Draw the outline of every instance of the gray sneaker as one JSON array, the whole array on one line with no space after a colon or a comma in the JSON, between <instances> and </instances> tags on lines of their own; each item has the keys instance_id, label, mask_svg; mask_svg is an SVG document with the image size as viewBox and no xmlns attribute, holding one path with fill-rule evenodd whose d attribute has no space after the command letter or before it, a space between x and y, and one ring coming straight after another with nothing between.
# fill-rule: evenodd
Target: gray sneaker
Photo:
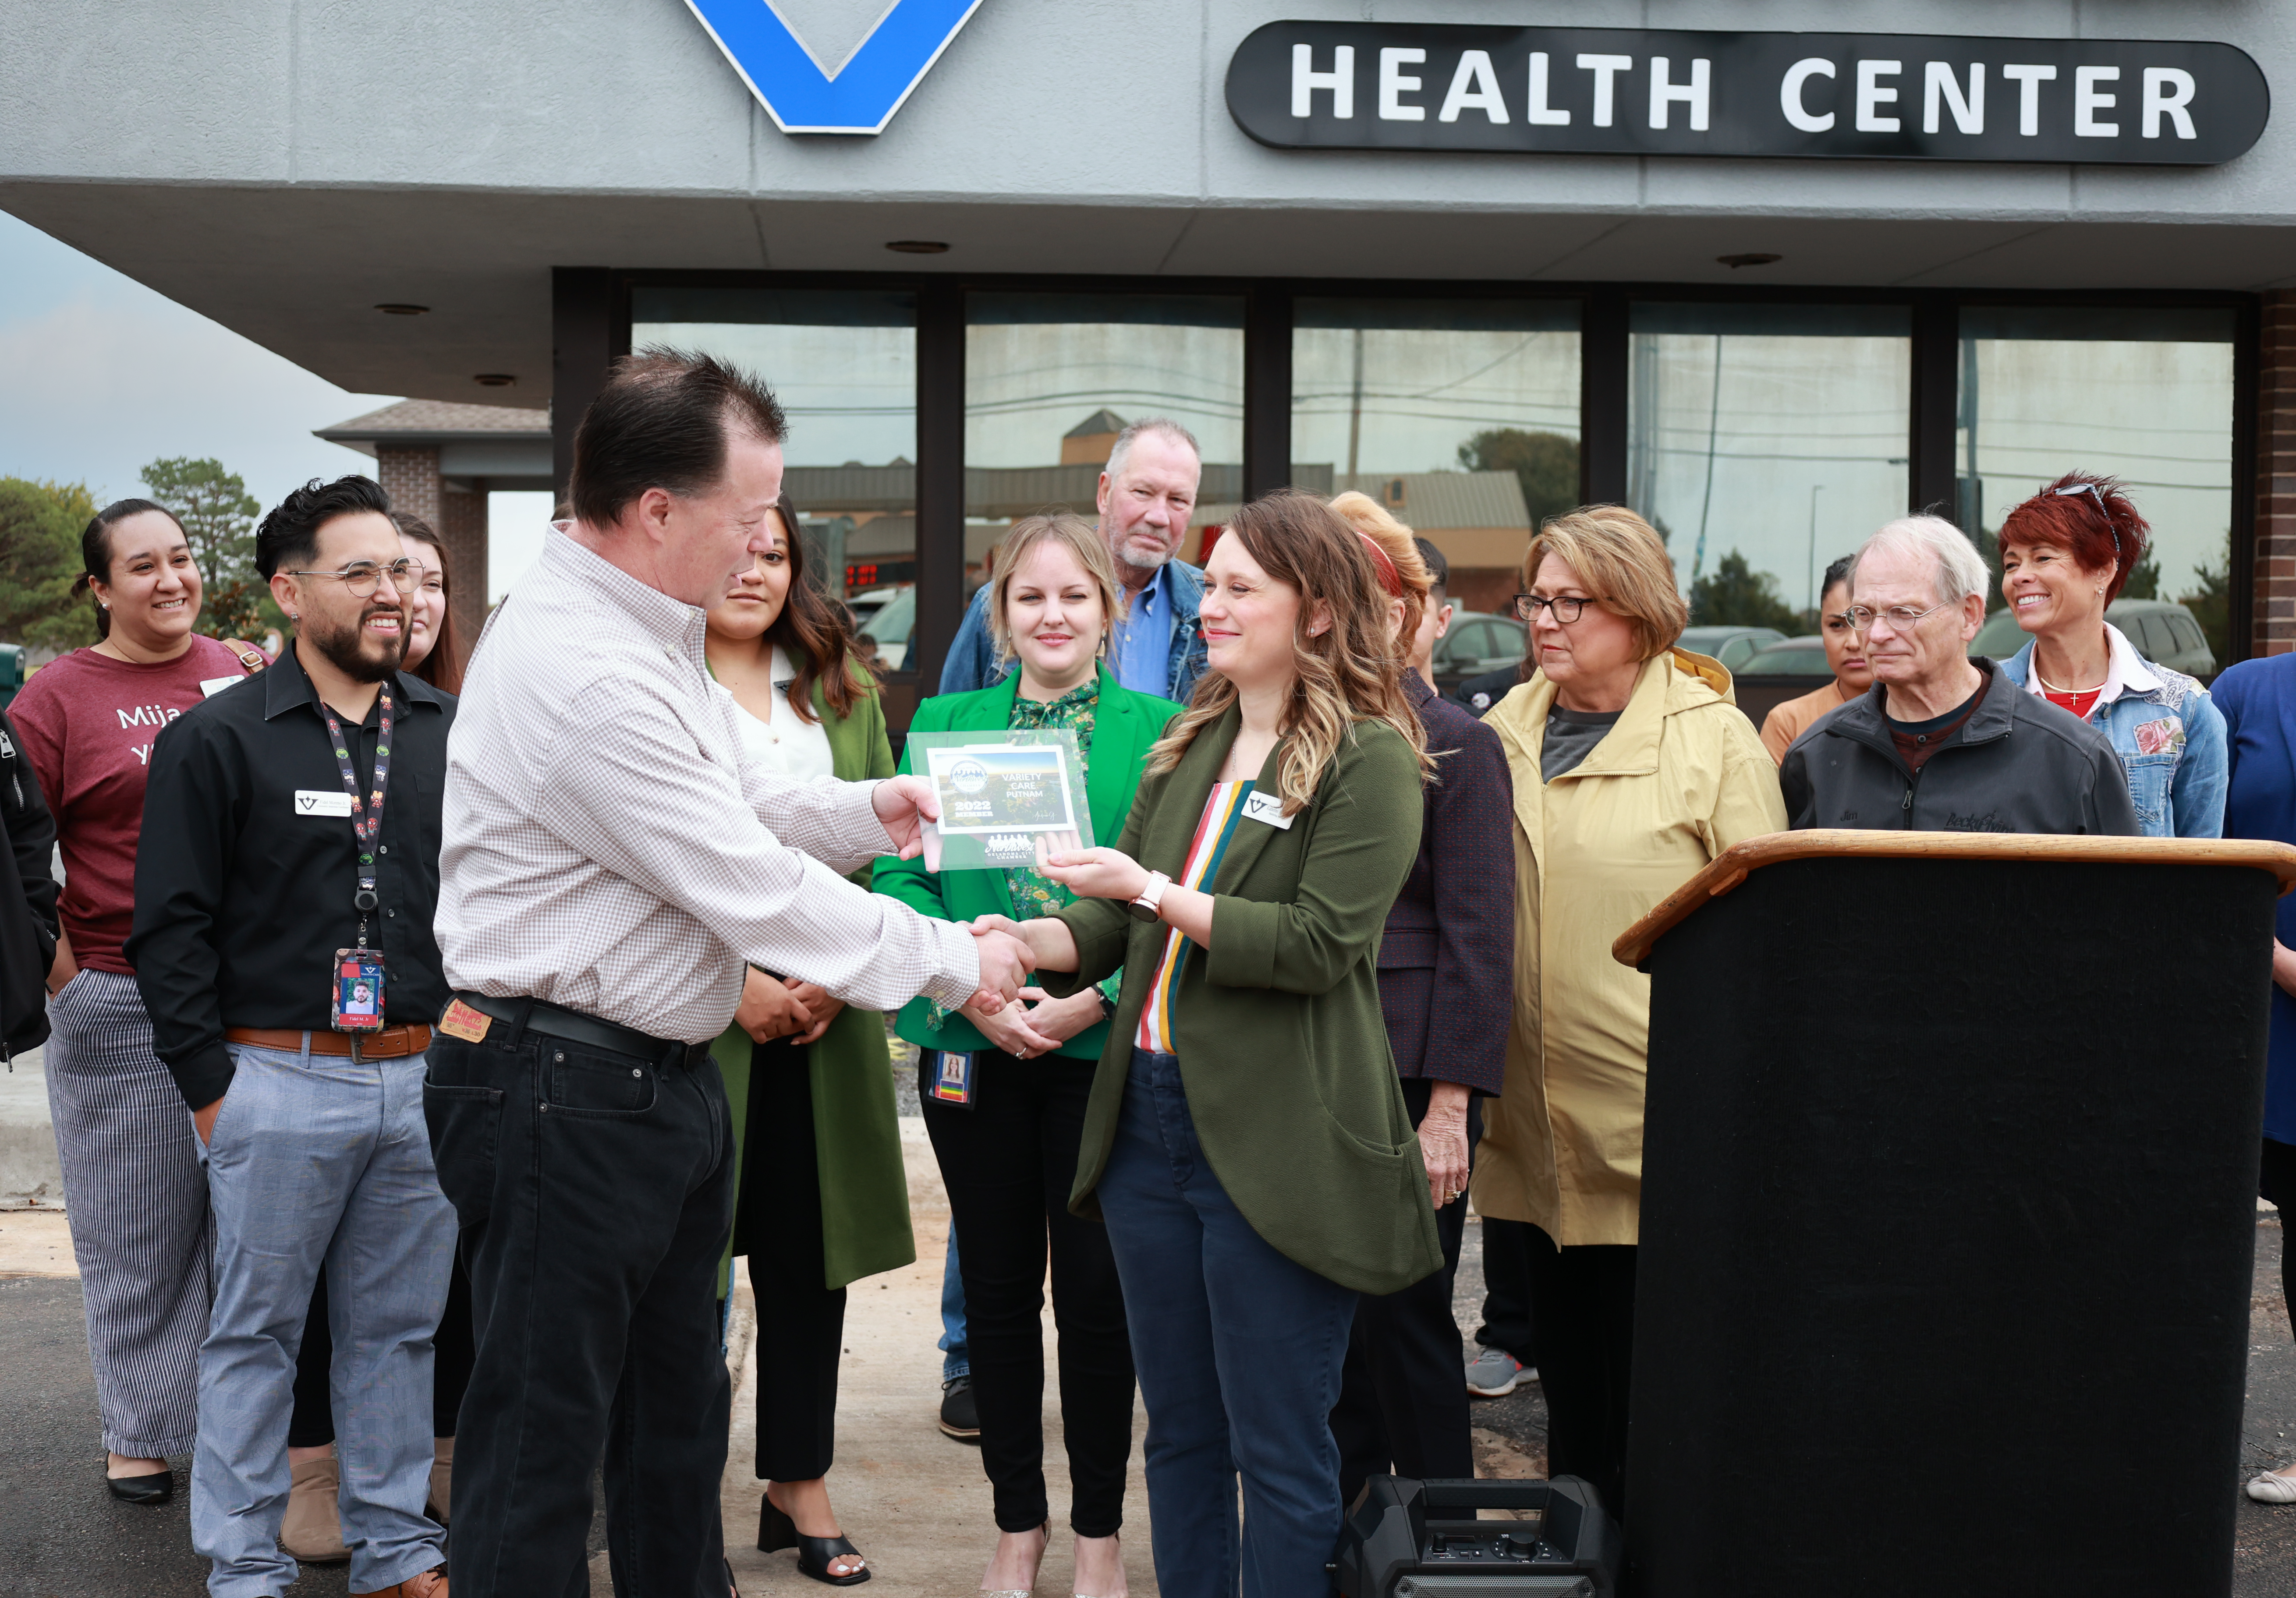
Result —
<instances>
[{"instance_id":1,"label":"gray sneaker","mask_svg":"<svg viewBox=\"0 0 2296 1598\"><path fill-rule=\"evenodd\" d=\"M1504 1349L1496 1348L1483 1348L1466 1367L1465 1377L1468 1391L1476 1397L1492 1398L1509 1396L1521 1381L1538 1380L1536 1368L1524 1366Z\"/></svg>"}]
</instances>

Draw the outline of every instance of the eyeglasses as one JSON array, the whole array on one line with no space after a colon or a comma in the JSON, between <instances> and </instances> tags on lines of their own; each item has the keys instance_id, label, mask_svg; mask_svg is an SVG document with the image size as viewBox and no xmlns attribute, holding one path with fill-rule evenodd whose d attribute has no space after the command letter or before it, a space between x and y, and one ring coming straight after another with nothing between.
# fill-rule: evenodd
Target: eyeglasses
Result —
<instances>
[{"instance_id":1,"label":"eyeglasses","mask_svg":"<svg viewBox=\"0 0 2296 1598\"><path fill-rule=\"evenodd\" d=\"M402 558L385 566L370 561L354 561L337 570L289 570L286 575L310 578L326 578L341 581L349 594L362 598L374 594L380 580L387 573L396 592L410 593L423 581L424 566L420 562Z\"/></svg>"},{"instance_id":2,"label":"eyeglasses","mask_svg":"<svg viewBox=\"0 0 2296 1598\"><path fill-rule=\"evenodd\" d=\"M1574 624L1580 619L1586 606L1603 602L1596 598L1569 595L1548 597L1529 593L1518 593L1513 599L1513 615L1526 622L1535 621L1541 611L1551 607L1555 619L1561 625L1567 626Z\"/></svg>"},{"instance_id":3,"label":"eyeglasses","mask_svg":"<svg viewBox=\"0 0 2296 1598\"><path fill-rule=\"evenodd\" d=\"M1862 633L1869 631L1877 620L1886 620L1894 632L1909 632L1928 616L1954 607L1948 603L1940 603L1923 611L1905 605L1895 606L1878 611L1867 607L1853 606L1842 614L1853 629Z\"/></svg>"},{"instance_id":4,"label":"eyeglasses","mask_svg":"<svg viewBox=\"0 0 2296 1598\"><path fill-rule=\"evenodd\" d=\"M1849 611L1824 615L1822 619L1825 630L1835 633L1850 632L1859 632L1864 629Z\"/></svg>"},{"instance_id":5,"label":"eyeglasses","mask_svg":"<svg viewBox=\"0 0 2296 1598\"><path fill-rule=\"evenodd\" d=\"M2086 494L2092 497L2106 523L2114 545L2116 561L2121 557L2121 545L2112 513L2096 485L2089 482L2079 482L2050 490L2052 496L2063 497Z\"/></svg>"}]
</instances>

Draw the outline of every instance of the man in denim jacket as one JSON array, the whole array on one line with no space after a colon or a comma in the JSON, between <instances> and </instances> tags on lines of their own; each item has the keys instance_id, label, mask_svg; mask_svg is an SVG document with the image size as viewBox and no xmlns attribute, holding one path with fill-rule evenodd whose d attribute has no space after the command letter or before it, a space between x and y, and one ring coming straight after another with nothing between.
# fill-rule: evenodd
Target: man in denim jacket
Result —
<instances>
[{"instance_id":1,"label":"man in denim jacket","mask_svg":"<svg viewBox=\"0 0 2296 1598\"><path fill-rule=\"evenodd\" d=\"M1205 669L1205 652L1197 619L1203 582L1202 570L1173 557L1187 532L1195 504L1201 472L1200 447L1187 430L1167 419L1151 418L1130 423L1119 434L1097 487L1099 521L1124 587L1129 613L1111 628L1108 664L1123 687L1185 703ZM974 595L944 664L938 692L944 694L973 691L1002 680L1011 665L996 657L986 613L992 586L985 582Z\"/></svg>"}]
</instances>

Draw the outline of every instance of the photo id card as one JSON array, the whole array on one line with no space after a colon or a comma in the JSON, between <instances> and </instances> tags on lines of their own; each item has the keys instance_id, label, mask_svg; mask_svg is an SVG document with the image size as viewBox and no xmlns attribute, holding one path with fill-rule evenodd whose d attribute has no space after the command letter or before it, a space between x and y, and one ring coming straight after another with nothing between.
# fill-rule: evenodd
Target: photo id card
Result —
<instances>
[{"instance_id":1,"label":"photo id card","mask_svg":"<svg viewBox=\"0 0 2296 1598\"><path fill-rule=\"evenodd\" d=\"M380 1032L385 1026L385 985L384 957L381 951L363 947L336 951L331 1024L339 1032Z\"/></svg>"},{"instance_id":2,"label":"photo id card","mask_svg":"<svg viewBox=\"0 0 2296 1598\"><path fill-rule=\"evenodd\" d=\"M1073 731L1064 728L1019 730L988 735L976 733L912 733L906 742L914 768L928 777L941 811L940 819L923 827L923 858L928 870L999 869L1035 864L1050 852L1091 848L1094 842L1081 760Z\"/></svg>"},{"instance_id":3,"label":"photo id card","mask_svg":"<svg viewBox=\"0 0 2296 1598\"><path fill-rule=\"evenodd\" d=\"M922 1049L919 1057L919 1092L922 1099L967 1109L973 1107L975 1056L972 1053Z\"/></svg>"}]
</instances>

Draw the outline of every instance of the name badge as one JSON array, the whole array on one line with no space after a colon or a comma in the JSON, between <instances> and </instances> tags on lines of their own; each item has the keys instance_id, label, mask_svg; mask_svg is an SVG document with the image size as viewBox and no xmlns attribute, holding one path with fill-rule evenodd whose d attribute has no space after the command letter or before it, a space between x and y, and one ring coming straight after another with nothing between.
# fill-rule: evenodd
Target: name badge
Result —
<instances>
[{"instance_id":1,"label":"name badge","mask_svg":"<svg viewBox=\"0 0 2296 1598\"><path fill-rule=\"evenodd\" d=\"M1283 815L1283 800L1280 795L1256 791L1245 799L1244 817L1282 830L1290 830L1294 817Z\"/></svg>"},{"instance_id":2,"label":"name badge","mask_svg":"<svg viewBox=\"0 0 2296 1598\"><path fill-rule=\"evenodd\" d=\"M972 1109L975 1098L975 1056L970 1053L945 1052L927 1049L919 1051L919 1086L921 1098L961 1108Z\"/></svg>"},{"instance_id":3,"label":"name badge","mask_svg":"<svg viewBox=\"0 0 2296 1598\"><path fill-rule=\"evenodd\" d=\"M200 685L203 697L211 697L247 679L243 675L201 680Z\"/></svg>"},{"instance_id":4,"label":"name badge","mask_svg":"<svg viewBox=\"0 0 2296 1598\"><path fill-rule=\"evenodd\" d=\"M351 799L348 792L341 791L299 791L293 795L293 809L297 815L348 818L353 815Z\"/></svg>"}]
</instances>

